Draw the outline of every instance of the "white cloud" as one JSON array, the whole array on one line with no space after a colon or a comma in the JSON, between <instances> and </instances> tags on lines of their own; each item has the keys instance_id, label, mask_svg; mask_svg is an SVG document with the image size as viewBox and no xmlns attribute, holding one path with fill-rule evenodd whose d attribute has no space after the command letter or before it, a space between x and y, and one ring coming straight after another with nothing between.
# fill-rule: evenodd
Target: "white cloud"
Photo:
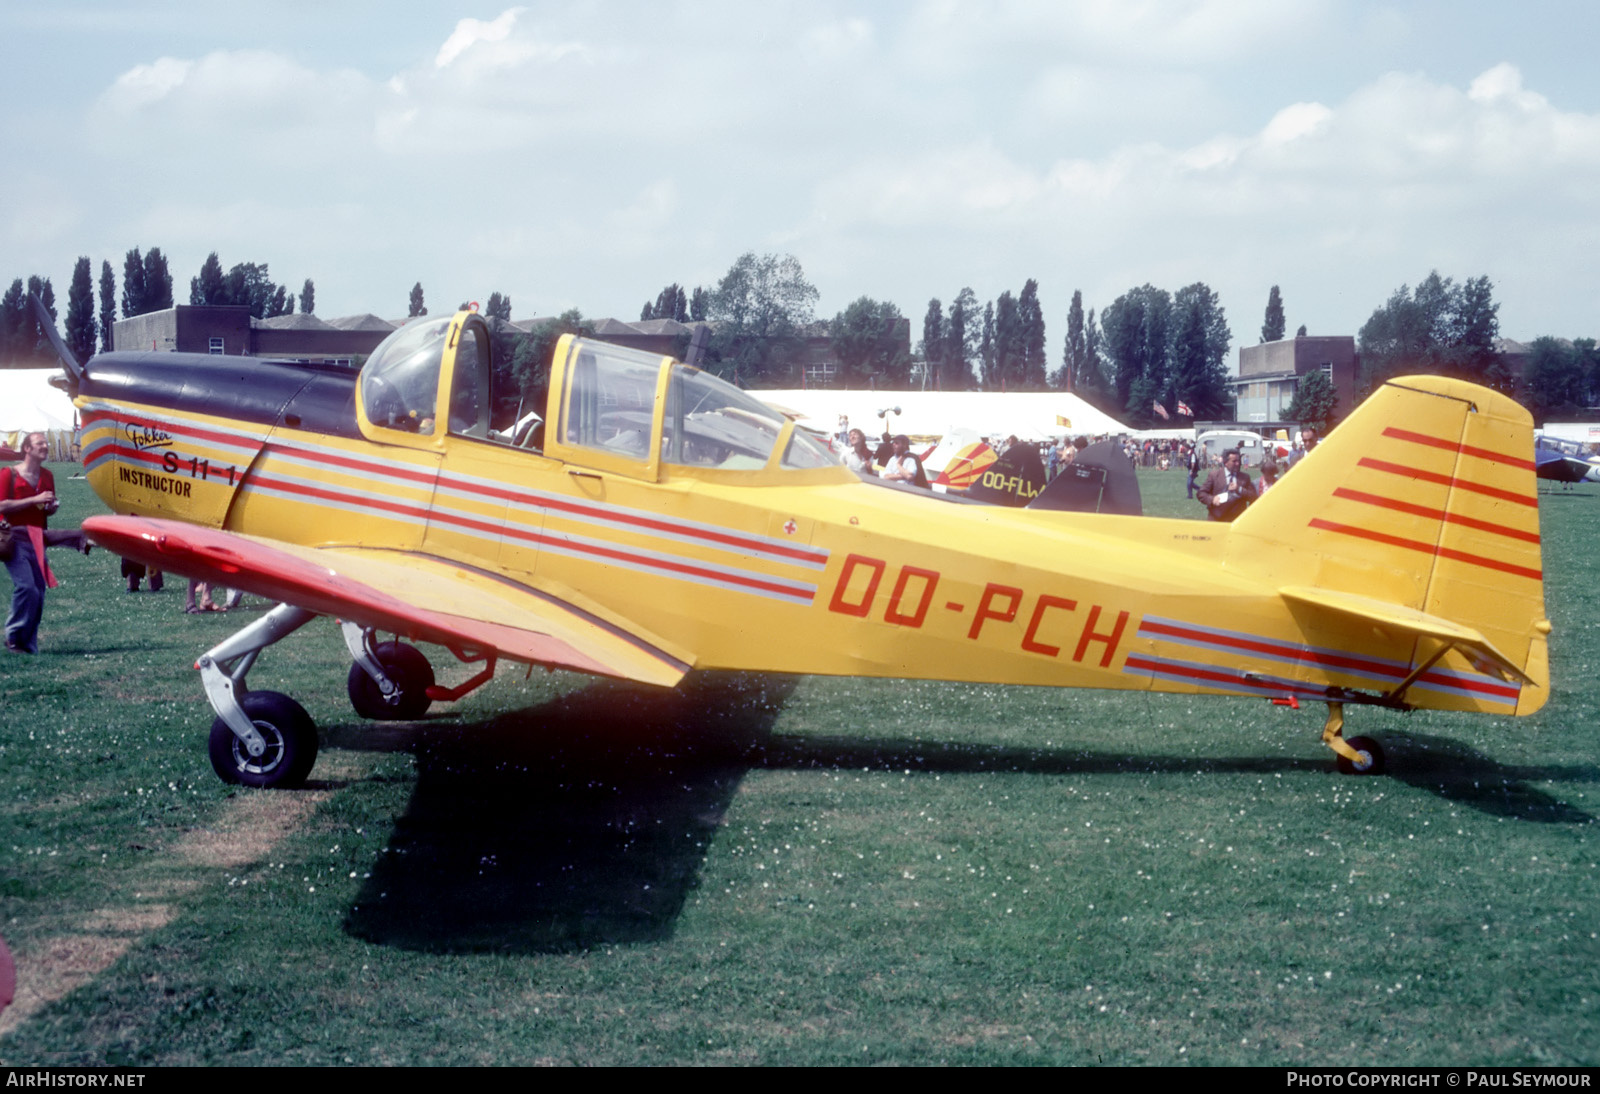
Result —
<instances>
[{"instance_id":1,"label":"white cloud","mask_svg":"<svg viewBox=\"0 0 1600 1094\"><path fill-rule=\"evenodd\" d=\"M119 77L104 97L108 106L121 112L133 111L162 100L185 82L192 67L192 62L164 56L151 64L136 66Z\"/></svg>"},{"instance_id":2,"label":"white cloud","mask_svg":"<svg viewBox=\"0 0 1600 1094\"><path fill-rule=\"evenodd\" d=\"M626 10L587 4L505 9L492 19L450 20L381 68L357 45L332 64L295 49L213 50L127 63L88 83L103 89L58 160L75 166L36 222L73 255L130 230L172 252L188 238L201 257L214 246L314 274L330 308L340 291L319 268L370 281L402 258L408 285L436 268L450 296L509 291L518 299L625 313L668 280L714 279L744 249L796 252L823 290L822 312L865 293L905 309L970 284L987 297L1038 276L1050 311L1080 285L1099 307L1133 284L1210 281L1239 316L1276 280L1330 311L1312 327L1353 326L1400 281L1414 281L1432 267L1540 286L1580 283L1597 261L1570 253L1600 230L1600 116L1553 105L1536 68L1482 61L1476 80L1448 82L1424 71L1381 73L1356 46L1374 26L1424 42L1430 24L1382 10L1349 16L1316 0L1274 4L1205 0L1128 4L935 1L873 9L843 0L748 5L698 0ZM0 239L32 255L42 246L13 224ZM1298 79L1299 56L1323 63L1316 80ZM22 120L7 135L71 129ZM350 285L353 309L383 307ZM15 194L17 170L0 166L0 186ZM1329 59L1311 49L1330 25Z\"/></svg>"},{"instance_id":3,"label":"white cloud","mask_svg":"<svg viewBox=\"0 0 1600 1094\"><path fill-rule=\"evenodd\" d=\"M434 60L434 66L440 69L445 67L478 42L493 43L504 41L509 35L520 13L526 9L520 8L509 9L492 21L486 22L473 18L464 18L458 22L454 31L441 46Z\"/></svg>"},{"instance_id":4,"label":"white cloud","mask_svg":"<svg viewBox=\"0 0 1600 1094\"><path fill-rule=\"evenodd\" d=\"M1325 127L1333 117L1333 112L1321 103L1295 103L1279 111L1262 131L1261 140L1266 144L1284 144L1315 133Z\"/></svg>"}]
</instances>

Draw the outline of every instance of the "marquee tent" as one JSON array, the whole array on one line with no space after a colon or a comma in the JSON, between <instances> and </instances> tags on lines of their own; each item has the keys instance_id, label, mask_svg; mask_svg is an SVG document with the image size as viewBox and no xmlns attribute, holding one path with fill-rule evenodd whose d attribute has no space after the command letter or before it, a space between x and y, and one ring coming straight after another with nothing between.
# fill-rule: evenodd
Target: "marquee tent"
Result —
<instances>
[{"instance_id":1,"label":"marquee tent","mask_svg":"<svg viewBox=\"0 0 1600 1094\"><path fill-rule=\"evenodd\" d=\"M28 432L44 431L49 438L51 447L50 461L75 460L74 443L77 420L76 410L67 394L49 385L49 379L61 373L60 368L32 369L0 369L0 447L16 450Z\"/></svg>"},{"instance_id":2,"label":"marquee tent","mask_svg":"<svg viewBox=\"0 0 1600 1094\"><path fill-rule=\"evenodd\" d=\"M828 434L839 432L841 418L848 418L849 427L861 428L871 439L885 432L923 438L941 437L957 427L1000 439L1013 435L1022 440L1040 441L1065 436L1114 436L1129 432L1127 427L1073 394L1055 391L1018 393L791 389L783 390L752 390L750 394L781 410L796 415L803 425Z\"/></svg>"}]
</instances>

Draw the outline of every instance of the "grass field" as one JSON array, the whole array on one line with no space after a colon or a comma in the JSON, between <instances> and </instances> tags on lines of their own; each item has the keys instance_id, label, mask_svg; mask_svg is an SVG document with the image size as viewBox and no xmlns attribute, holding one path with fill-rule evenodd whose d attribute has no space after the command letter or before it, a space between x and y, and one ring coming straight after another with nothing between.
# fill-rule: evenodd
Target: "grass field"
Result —
<instances>
[{"instance_id":1,"label":"grass field","mask_svg":"<svg viewBox=\"0 0 1600 1094\"><path fill-rule=\"evenodd\" d=\"M1553 699L1530 720L1353 710L1353 730L1382 738L1392 773L1368 780L1335 776L1316 709L1292 712L1257 701L848 680L702 676L672 695L561 674L503 672L489 687L419 724L384 728L359 722L343 696L347 660L333 625L320 621L267 653L250 682L297 695L324 729L324 752L307 791L251 793L221 786L205 758L209 714L192 660L245 619L181 614L181 581L156 594L123 594L112 557L59 554L38 658L0 658L0 929L19 961L19 1002L0 1019L0 1059L9 1064L1043 1063L1592 1064L1600 1061L1600 847L1596 816L1600 561L1593 547L1600 506L1592 488L1545 498L1542 515L1552 642ZM1178 473L1142 473L1148 512L1199 517ZM65 526L97 509L93 495L61 470Z\"/></svg>"}]
</instances>

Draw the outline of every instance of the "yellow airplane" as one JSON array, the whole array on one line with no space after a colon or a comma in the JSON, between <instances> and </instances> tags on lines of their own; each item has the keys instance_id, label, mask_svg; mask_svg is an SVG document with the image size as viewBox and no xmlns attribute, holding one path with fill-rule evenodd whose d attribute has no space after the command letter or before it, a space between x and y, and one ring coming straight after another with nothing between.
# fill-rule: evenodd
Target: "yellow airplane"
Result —
<instances>
[{"instance_id":1,"label":"yellow airplane","mask_svg":"<svg viewBox=\"0 0 1600 1094\"><path fill-rule=\"evenodd\" d=\"M469 310L407 324L378 347L359 375L245 358L116 351L67 369L83 422L83 458L92 487L116 514L84 523L95 542L136 561L280 600L282 604L203 655L197 666L214 710L210 757L223 780L288 787L305 780L317 754L316 726L293 698L245 687L257 654L319 614L339 618L353 661L347 690L363 717L409 719L488 680L500 659L672 686L694 668L1253 696L1329 705L1323 736L1344 771L1381 771L1379 744L1342 735L1345 704L1529 715L1548 698L1547 644L1531 419L1515 402L1484 388L1435 376L1388 382L1235 524L983 506L859 478L808 434L749 394L674 360L568 335L556 346L543 421L506 396L485 319ZM378 631L440 646L484 668L459 688L437 687L428 658L406 641L378 642Z\"/></svg>"}]
</instances>

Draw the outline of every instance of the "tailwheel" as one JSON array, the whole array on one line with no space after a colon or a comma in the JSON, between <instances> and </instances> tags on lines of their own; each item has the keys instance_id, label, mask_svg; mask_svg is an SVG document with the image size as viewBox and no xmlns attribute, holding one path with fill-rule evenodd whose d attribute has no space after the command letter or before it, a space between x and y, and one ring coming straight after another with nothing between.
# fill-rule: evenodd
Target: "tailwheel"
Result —
<instances>
[{"instance_id":1,"label":"tailwheel","mask_svg":"<svg viewBox=\"0 0 1600 1094\"><path fill-rule=\"evenodd\" d=\"M1342 703L1330 701L1328 705L1328 716L1322 735L1322 741L1335 752L1337 769L1343 774L1366 775L1382 774L1385 768L1385 760L1383 752L1377 741L1369 737L1360 736L1346 740L1342 735L1344 720Z\"/></svg>"},{"instance_id":2,"label":"tailwheel","mask_svg":"<svg viewBox=\"0 0 1600 1094\"><path fill-rule=\"evenodd\" d=\"M1376 740L1370 737L1358 736L1344 742L1357 754L1357 759L1352 760L1342 755L1337 756L1336 764L1340 773L1350 775L1380 775L1385 771L1386 761L1382 748Z\"/></svg>"},{"instance_id":3,"label":"tailwheel","mask_svg":"<svg viewBox=\"0 0 1600 1094\"><path fill-rule=\"evenodd\" d=\"M238 705L253 726L259 739L259 752L239 736L222 716L214 720L209 737L209 755L214 770L224 782L262 788L284 788L302 785L314 765L318 749L316 724L300 704L285 694L267 691L244 694Z\"/></svg>"},{"instance_id":4,"label":"tailwheel","mask_svg":"<svg viewBox=\"0 0 1600 1094\"><path fill-rule=\"evenodd\" d=\"M381 685L359 661L351 666L347 679L347 692L355 712L362 717L375 720L414 720L426 713L432 702L427 690L435 684L434 672L426 656L414 646L398 641L391 641L372 646L371 653L393 689L386 695Z\"/></svg>"}]
</instances>

